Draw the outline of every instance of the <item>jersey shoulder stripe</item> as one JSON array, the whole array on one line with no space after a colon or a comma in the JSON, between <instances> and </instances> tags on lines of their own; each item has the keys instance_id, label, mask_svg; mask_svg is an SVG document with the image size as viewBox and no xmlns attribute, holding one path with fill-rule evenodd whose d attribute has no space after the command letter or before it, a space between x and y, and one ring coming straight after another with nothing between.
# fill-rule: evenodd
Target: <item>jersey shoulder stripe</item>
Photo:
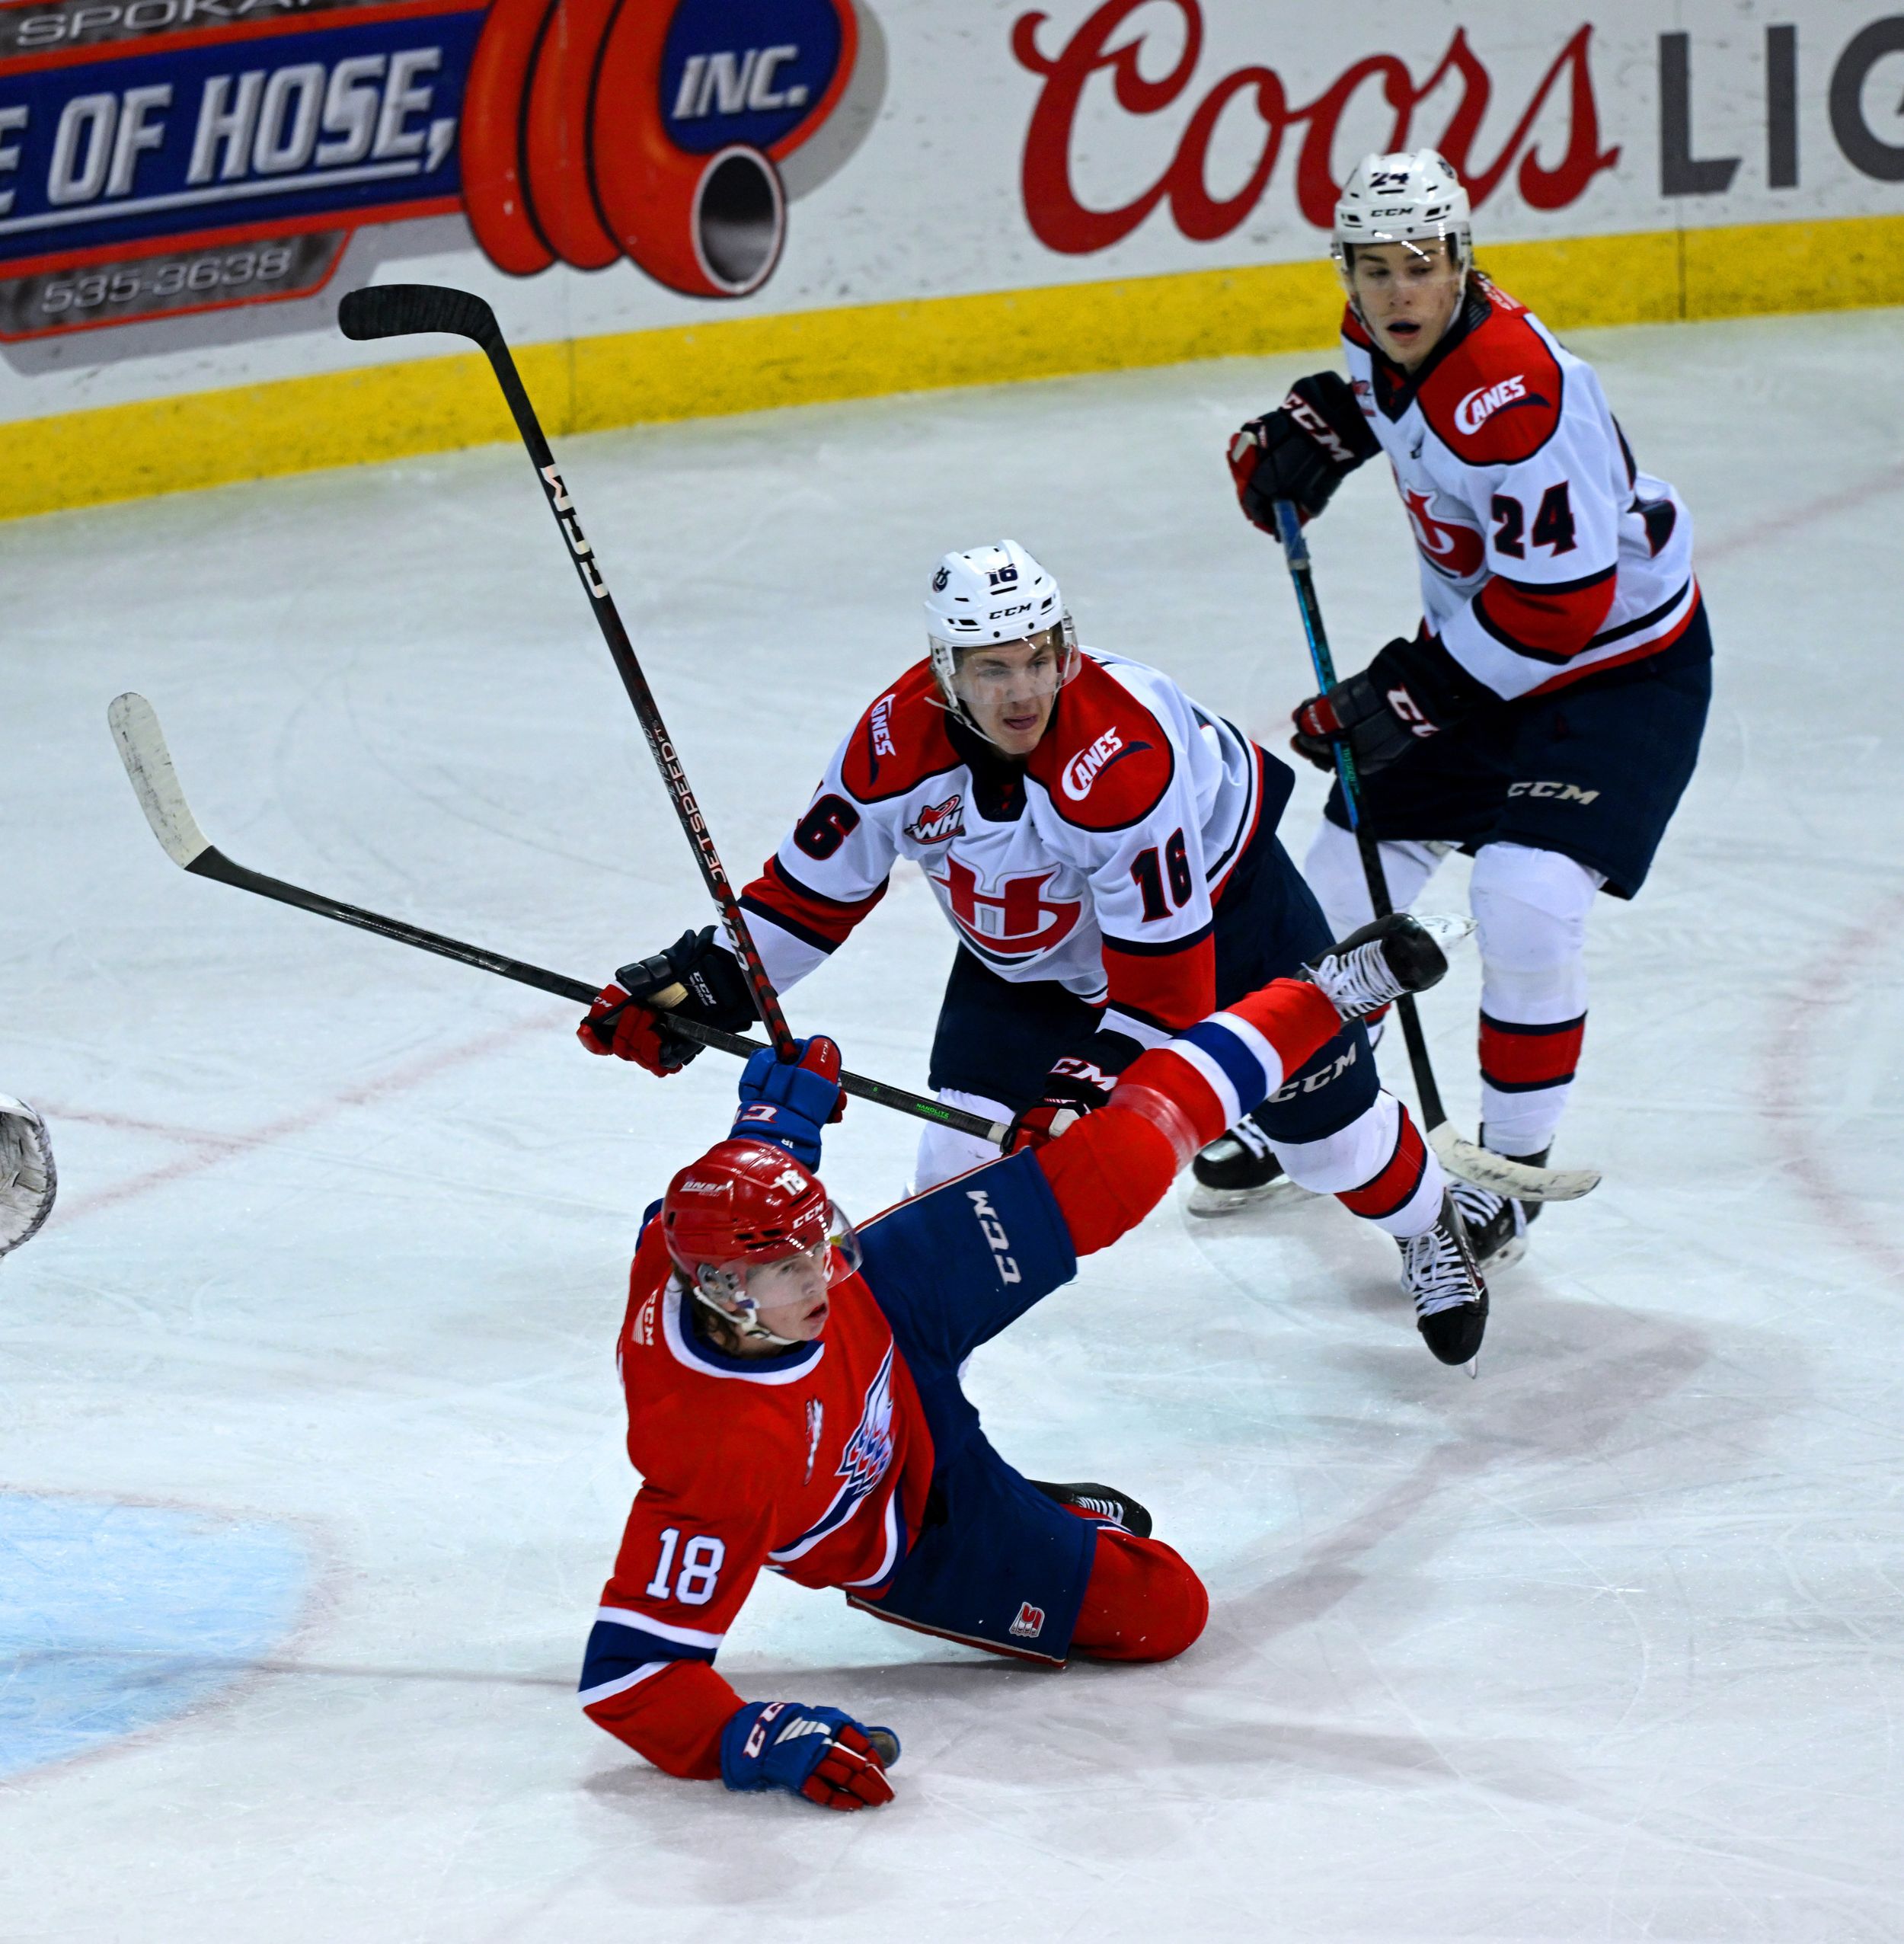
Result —
<instances>
[{"instance_id":1,"label":"jersey shoulder stripe","mask_svg":"<svg viewBox=\"0 0 1904 1944\"><path fill-rule=\"evenodd\" d=\"M1564 377L1559 359L1523 306L1490 286L1490 311L1429 374L1417 397L1427 425L1458 459L1473 466L1513 465L1529 459L1551 440L1561 425L1564 409Z\"/></svg>"},{"instance_id":2,"label":"jersey shoulder stripe","mask_svg":"<svg viewBox=\"0 0 1904 1944\"><path fill-rule=\"evenodd\" d=\"M1076 827L1097 833L1113 832L1139 823L1157 807L1170 788L1177 767L1174 747L1162 723L1145 703L1092 654L1084 653L1077 676L1061 690L1052 722L1027 764L1027 775L1044 788L1060 817Z\"/></svg>"},{"instance_id":3,"label":"jersey shoulder stripe","mask_svg":"<svg viewBox=\"0 0 1904 1944\"><path fill-rule=\"evenodd\" d=\"M947 718L928 663L922 660L878 697L859 720L848 740L841 761L842 779L850 795L862 804L874 804L906 795L926 779L962 766L947 731Z\"/></svg>"}]
</instances>

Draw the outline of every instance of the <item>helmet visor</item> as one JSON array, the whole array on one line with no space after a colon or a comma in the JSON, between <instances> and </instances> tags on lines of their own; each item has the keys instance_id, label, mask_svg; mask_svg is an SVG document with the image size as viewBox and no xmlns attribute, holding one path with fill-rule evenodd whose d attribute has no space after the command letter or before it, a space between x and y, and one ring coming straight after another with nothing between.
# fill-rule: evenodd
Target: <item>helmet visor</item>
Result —
<instances>
[{"instance_id":1,"label":"helmet visor","mask_svg":"<svg viewBox=\"0 0 1904 1944\"><path fill-rule=\"evenodd\" d=\"M1063 622L1030 635L1008 641L954 644L951 683L957 701L981 720L989 714L1024 703L1049 703L1076 672L1077 656Z\"/></svg>"},{"instance_id":2,"label":"helmet visor","mask_svg":"<svg viewBox=\"0 0 1904 1944\"><path fill-rule=\"evenodd\" d=\"M803 1245L791 1245L770 1256L756 1255L720 1264L701 1264L696 1268L695 1282L701 1292L724 1306L753 1314L812 1299L858 1271L861 1258L860 1243L851 1220L829 1201L826 1233Z\"/></svg>"}]
</instances>

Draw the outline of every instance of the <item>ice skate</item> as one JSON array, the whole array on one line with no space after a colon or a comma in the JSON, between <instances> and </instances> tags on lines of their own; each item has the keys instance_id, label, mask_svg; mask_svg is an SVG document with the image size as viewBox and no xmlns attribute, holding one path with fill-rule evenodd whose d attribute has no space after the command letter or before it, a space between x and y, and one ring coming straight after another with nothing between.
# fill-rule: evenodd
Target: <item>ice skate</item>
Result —
<instances>
[{"instance_id":1,"label":"ice skate","mask_svg":"<svg viewBox=\"0 0 1904 1944\"><path fill-rule=\"evenodd\" d=\"M1128 1495L1109 1486L1091 1482L1056 1483L1028 1479L1036 1490L1059 1504L1116 1525L1138 1538L1149 1538L1152 1530L1152 1516L1145 1508Z\"/></svg>"},{"instance_id":2,"label":"ice skate","mask_svg":"<svg viewBox=\"0 0 1904 1944\"><path fill-rule=\"evenodd\" d=\"M1497 1272L1516 1264L1526 1254L1528 1226L1538 1216L1542 1204L1515 1200L1468 1181L1452 1179L1449 1189L1461 1212L1476 1262L1483 1272ZM1545 1167L1551 1146L1536 1154L1507 1157L1535 1167Z\"/></svg>"},{"instance_id":3,"label":"ice skate","mask_svg":"<svg viewBox=\"0 0 1904 1944\"><path fill-rule=\"evenodd\" d=\"M1420 992L1436 983L1447 971L1446 956L1434 933L1410 913L1398 913L1365 926L1332 946L1303 968L1303 974L1321 988L1345 1019L1355 1019L1384 1007L1404 994Z\"/></svg>"},{"instance_id":4,"label":"ice skate","mask_svg":"<svg viewBox=\"0 0 1904 1944\"><path fill-rule=\"evenodd\" d=\"M1190 1213L1205 1218L1229 1214L1251 1207L1290 1204L1310 1197L1310 1193L1287 1177L1254 1117L1247 1116L1196 1155L1192 1164L1190 1187L1186 1204Z\"/></svg>"},{"instance_id":5,"label":"ice skate","mask_svg":"<svg viewBox=\"0 0 1904 1944\"><path fill-rule=\"evenodd\" d=\"M1445 1194L1441 1213L1433 1228L1415 1237L1397 1239L1402 1257L1402 1285L1415 1303L1418 1328L1432 1354L1443 1364L1456 1366L1471 1361L1481 1345L1488 1313L1488 1293L1452 1195Z\"/></svg>"}]
</instances>

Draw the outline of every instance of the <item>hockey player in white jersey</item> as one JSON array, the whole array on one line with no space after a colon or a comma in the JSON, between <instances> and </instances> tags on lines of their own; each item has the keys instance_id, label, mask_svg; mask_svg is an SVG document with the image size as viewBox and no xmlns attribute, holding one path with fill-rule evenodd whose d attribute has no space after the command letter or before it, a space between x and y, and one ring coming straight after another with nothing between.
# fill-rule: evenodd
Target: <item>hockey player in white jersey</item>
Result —
<instances>
[{"instance_id":1,"label":"hockey player in white jersey","mask_svg":"<svg viewBox=\"0 0 1904 1944\"><path fill-rule=\"evenodd\" d=\"M1471 893L1484 967L1479 1034L1483 1142L1497 1153L1543 1163L1572 1087L1585 1028L1584 930L1596 892L1634 896L1694 767L1710 695L1711 641L1692 562L1692 520L1673 488L1640 469L1593 370L1474 265L1468 194L1442 156L1429 150L1365 158L1339 200L1332 251L1349 297L1342 326L1348 379L1327 370L1299 381L1281 408L1244 425L1228 452L1244 513L1273 534L1273 502L1286 498L1313 519L1348 473L1380 452L1388 459L1417 544L1424 619L1417 635L1383 647L1366 667L1295 710L1295 749L1331 770L1334 742L1347 740L1362 777L1365 824L1377 836L1393 902L1406 909L1452 847L1474 855ZM1345 932L1369 916L1366 883L1337 785L1304 866L1334 928ZM1514 1260L1537 1209L1463 1183L1454 1188L1484 1267ZM1234 1188L1270 1185L1277 1164L1232 1141L1198 1162Z\"/></svg>"},{"instance_id":2,"label":"hockey player in white jersey","mask_svg":"<svg viewBox=\"0 0 1904 1944\"><path fill-rule=\"evenodd\" d=\"M932 1047L931 1082L945 1101L1035 1128L1102 1102L1123 1067L1180 1030L1326 950L1331 938L1320 907L1273 834L1294 780L1289 769L1151 666L1081 648L1056 581L1024 548L1009 541L945 555L932 576L925 605L929 654L877 697L838 749L810 806L740 900L771 980L784 990L839 948L881 898L899 858L918 864L960 940ZM1380 1089L1359 1021L1333 1038L1258 1111L1256 1124L1294 1181L1340 1200L1397 1239L1420 1333L1443 1362L1466 1363L1481 1341L1487 1300L1434 1157L1401 1102ZM646 961L631 996L652 1000L679 984L685 1014L730 1029L751 1022L753 1008L735 958L710 928ZM584 1044L665 1073L684 1063L689 1047L639 1007L602 1018L629 995L611 986L581 1030ZM921 1137L914 1180L921 1191L993 1157L992 1148L934 1127Z\"/></svg>"}]
</instances>

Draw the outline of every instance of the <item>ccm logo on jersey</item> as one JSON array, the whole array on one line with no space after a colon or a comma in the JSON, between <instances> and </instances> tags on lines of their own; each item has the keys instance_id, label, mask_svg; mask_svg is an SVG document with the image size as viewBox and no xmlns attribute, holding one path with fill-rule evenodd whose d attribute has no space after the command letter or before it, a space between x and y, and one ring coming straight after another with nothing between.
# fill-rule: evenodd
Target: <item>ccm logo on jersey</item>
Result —
<instances>
[{"instance_id":1,"label":"ccm logo on jersey","mask_svg":"<svg viewBox=\"0 0 1904 1944\"><path fill-rule=\"evenodd\" d=\"M1021 1602L1017 1616L1011 1624L1008 1631L1014 1637L1035 1638L1042 1632L1045 1622L1046 1616L1043 1610L1027 1602Z\"/></svg>"},{"instance_id":2,"label":"ccm logo on jersey","mask_svg":"<svg viewBox=\"0 0 1904 1944\"><path fill-rule=\"evenodd\" d=\"M973 1204L981 1231L993 1252L1002 1283L1010 1285L1021 1281L1021 1275L1014 1259L1007 1252L1011 1246L1008 1237L983 1190L967 1191L968 1199Z\"/></svg>"},{"instance_id":3,"label":"ccm logo on jersey","mask_svg":"<svg viewBox=\"0 0 1904 1944\"><path fill-rule=\"evenodd\" d=\"M1507 407L1524 403L1539 405L1546 402L1542 398L1529 394L1524 375L1518 374L1492 385L1477 388L1464 397L1457 405L1454 416L1457 427L1463 434L1474 435L1493 414Z\"/></svg>"},{"instance_id":4,"label":"ccm logo on jersey","mask_svg":"<svg viewBox=\"0 0 1904 1944\"><path fill-rule=\"evenodd\" d=\"M1074 755L1064 766L1061 785L1069 800L1081 802L1088 795L1097 779L1115 761L1148 749L1150 745L1140 740L1126 744L1114 729L1107 731L1088 747Z\"/></svg>"},{"instance_id":5,"label":"ccm logo on jersey","mask_svg":"<svg viewBox=\"0 0 1904 1944\"><path fill-rule=\"evenodd\" d=\"M1538 798L1551 798L1588 804L1596 800L1600 793L1597 789L1583 789L1577 785L1551 781L1520 781L1510 785L1506 793L1509 797L1528 796Z\"/></svg>"},{"instance_id":6,"label":"ccm logo on jersey","mask_svg":"<svg viewBox=\"0 0 1904 1944\"><path fill-rule=\"evenodd\" d=\"M963 830L963 795L956 794L941 804L922 806L911 822L906 826L906 833L922 845L947 842Z\"/></svg>"}]
</instances>

